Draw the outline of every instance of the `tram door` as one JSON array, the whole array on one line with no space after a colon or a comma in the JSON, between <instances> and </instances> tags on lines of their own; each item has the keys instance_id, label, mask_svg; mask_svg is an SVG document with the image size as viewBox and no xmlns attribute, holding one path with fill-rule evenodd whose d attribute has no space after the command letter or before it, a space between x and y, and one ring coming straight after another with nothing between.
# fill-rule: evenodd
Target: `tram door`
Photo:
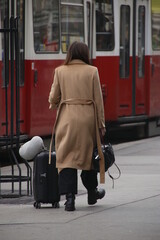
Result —
<instances>
[{"instance_id":1,"label":"tram door","mask_svg":"<svg viewBox=\"0 0 160 240\"><path fill-rule=\"evenodd\" d=\"M145 61L145 54L146 38L146 25L147 0L141 0L137 1L131 0L119 0L120 21L119 54L120 54L119 63L119 103L120 101L119 110L119 116L127 116L144 115L146 112L146 86Z\"/></svg>"},{"instance_id":2,"label":"tram door","mask_svg":"<svg viewBox=\"0 0 160 240\"><path fill-rule=\"evenodd\" d=\"M24 97L23 89L24 79L24 31L23 26L24 16L23 11L24 5L24 0L0 0L0 136L4 136L4 140L8 141L11 145L19 140L20 133L24 129L19 125L23 123L24 113L26 109L23 101Z\"/></svg>"},{"instance_id":3,"label":"tram door","mask_svg":"<svg viewBox=\"0 0 160 240\"><path fill-rule=\"evenodd\" d=\"M139 0L138 2L137 0L136 10L136 14L135 16L137 21L136 22L136 44L135 49L136 53L135 68L136 76L135 83L136 87L135 92L135 114L137 115L142 114L146 114L146 92L147 81L146 67L144 66L147 66L146 61L146 53L147 55L146 47L144 47L148 45L149 38L147 36L147 27L148 29L147 22L147 11L148 13L147 5L147 1L145 0Z\"/></svg>"}]
</instances>

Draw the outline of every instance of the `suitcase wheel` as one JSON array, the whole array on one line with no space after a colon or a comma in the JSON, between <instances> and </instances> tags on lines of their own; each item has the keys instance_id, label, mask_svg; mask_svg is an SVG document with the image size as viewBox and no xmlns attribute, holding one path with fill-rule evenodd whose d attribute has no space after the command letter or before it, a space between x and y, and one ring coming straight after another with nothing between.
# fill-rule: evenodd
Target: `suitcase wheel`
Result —
<instances>
[{"instance_id":1,"label":"suitcase wheel","mask_svg":"<svg viewBox=\"0 0 160 240\"><path fill-rule=\"evenodd\" d=\"M34 206L36 209L40 209L41 207L41 203L39 202L34 202Z\"/></svg>"},{"instance_id":2,"label":"suitcase wheel","mask_svg":"<svg viewBox=\"0 0 160 240\"><path fill-rule=\"evenodd\" d=\"M59 202L54 202L53 204L52 202L52 207L55 208L59 208L60 206Z\"/></svg>"}]
</instances>

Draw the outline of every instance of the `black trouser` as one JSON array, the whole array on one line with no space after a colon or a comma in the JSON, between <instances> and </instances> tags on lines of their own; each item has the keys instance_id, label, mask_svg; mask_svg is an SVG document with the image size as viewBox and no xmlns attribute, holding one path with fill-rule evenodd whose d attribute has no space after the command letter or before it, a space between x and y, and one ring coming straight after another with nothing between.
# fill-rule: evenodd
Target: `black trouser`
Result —
<instances>
[{"instance_id":1,"label":"black trouser","mask_svg":"<svg viewBox=\"0 0 160 240\"><path fill-rule=\"evenodd\" d=\"M78 186L77 171L77 169L68 168L64 168L59 174L59 189L60 195L66 194L69 193L77 194L78 190L77 191ZM91 170L87 171L88 170L82 170L81 175L81 179L83 184L87 190L88 191L96 189L97 185L98 187L97 173L95 170Z\"/></svg>"}]
</instances>

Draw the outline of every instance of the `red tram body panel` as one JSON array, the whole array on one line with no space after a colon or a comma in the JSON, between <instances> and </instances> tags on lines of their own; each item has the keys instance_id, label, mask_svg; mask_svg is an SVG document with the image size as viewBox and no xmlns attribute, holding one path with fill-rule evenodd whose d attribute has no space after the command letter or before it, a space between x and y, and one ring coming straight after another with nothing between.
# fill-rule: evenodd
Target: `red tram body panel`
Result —
<instances>
[{"instance_id":1,"label":"red tram body panel","mask_svg":"<svg viewBox=\"0 0 160 240\"><path fill-rule=\"evenodd\" d=\"M159 92L160 86L160 55L158 56L151 56L151 60L150 60L153 65L152 66L150 76L150 80L149 87L150 91L149 95L150 101L150 107L149 116L153 117L159 115L160 111L160 96Z\"/></svg>"},{"instance_id":2,"label":"red tram body panel","mask_svg":"<svg viewBox=\"0 0 160 240\"><path fill-rule=\"evenodd\" d=\"M26 79L29 75L29 77L27 81L27 93L26 116L26 130L27 132L30 136L39 135L43 136L48 135L51 133L51 127L53 126L55 118L55 112L50 111L49 108L48 101L48 97L50 89L52 82L52 78L54 71L55 68L61 64L62 64L62 61L54 61L54 62L51 60L45 61L36 60L38 61L26 61L26 65L27 73ZM35 76L37 73L37 80L35 80Z\"/></svg>"},{"instance_id":3,"label":"red tram body panel","mask_svg":"<svg viewBox=\"0 0 160 240\"><path fill-rule=\"evenodd\" d=\"M119 57L97 57L96 60L93 61L93 65L95 65L98 69L102 87L104 98L105 118L108 119L113 120L117 119L118 115L118 111L117 106L119 96L118 95L118 73L116 70L119 63L118 58ZM105 72L104 70L105 68Z\"/></svg>"}]
</instances>

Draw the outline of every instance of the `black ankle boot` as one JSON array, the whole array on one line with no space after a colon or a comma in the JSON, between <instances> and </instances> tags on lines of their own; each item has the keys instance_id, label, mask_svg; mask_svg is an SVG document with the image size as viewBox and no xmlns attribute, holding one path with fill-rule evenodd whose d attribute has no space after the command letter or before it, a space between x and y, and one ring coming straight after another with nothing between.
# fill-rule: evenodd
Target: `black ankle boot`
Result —
<instances>
[{"instance_id":1,"label":"black ankle boot","mask_svg":"<svg viewBox=\"0 0 160 240\"><path fill-rule=\"evenodd\" d=\"M103 189L99 189L99 191L96 187L96 189L88 191L88 204L91 205L95 205L93 204L97 203L97 201L98 199L102 199L105 195L105 190Z\"/></svg>"},{"instance_id":2,"label":"black ankle boot","mask_svg":"<svg viewBox=\"0 0 160 240\"><path fill-rule=\"evenodd\" d=\"M67 201L65 203L65 210L68 211L74 211L75 209L75 195L73 193L69 193L67 194L66 195L66 199Z\"/></svg>"}]
</instances>

